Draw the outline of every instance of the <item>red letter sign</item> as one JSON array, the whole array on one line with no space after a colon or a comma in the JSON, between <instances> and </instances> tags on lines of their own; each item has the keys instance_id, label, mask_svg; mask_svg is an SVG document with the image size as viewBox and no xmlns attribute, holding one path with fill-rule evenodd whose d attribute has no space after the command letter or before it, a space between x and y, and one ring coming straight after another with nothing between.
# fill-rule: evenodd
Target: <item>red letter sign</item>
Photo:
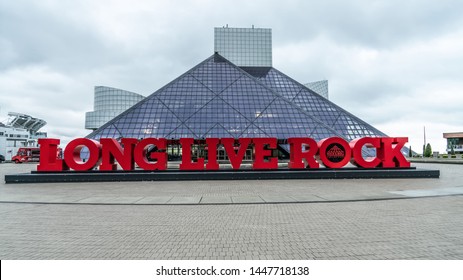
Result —
<instances>
[{"instance_id":1,"label":"red letter sign","mask_svg":"<svg viewBox=\"0 0 463 280\"><path fill-rule=\"evenodd\" d=\"M135 163L144 170L167 170L167 141L163 138L146 138L140 141L134 138L122 138L120 144L116 139L106 138L100 139L101 143L92 139L78 138L71 141L66 147L64 153L64 161L56 155L62 150L58 148L60 140L40 138L38 142L40 146L40 161L37 167L37 171L59 171L71 169L78 171L85 171L93 169L99 165L100 171L112 171L117 169L117 163L125 170L134 170ZM324 139L318 142L311 138L296 137L287 139L290 146L290 161L287 168L292 169L319 168L319 162L329 168L343 168L350 160L353 165L364 168L409 168L410 164L402 153L402 149L409 139L405 137L392 138L388 137L366 137L353 140L349 143L341 137L333 137ZM191 138L180 138L179 142L182 146L182 161L179 166L179 170L219 170L220 168L217 158L218 145L222 144L233 169L239 169L245 157L249 145L253 144L253 169L278 169L277 138L221 138L209 138L198 140ZM361 151L365 148L376 148L376 157L364 158ZM89 150L89 157L86 161L81 158L81 152L84 148ZM172 144L177 144L177 140L172 139ZM192 147L197 156L192 155ZM205 153L207 153L207 163L205 166L206 158ZM200 146L192 146L196 144Z\"/></svg>"},{"instance_id":2,"label":"red letter sign","mask_svg":"<svg viewBox=\"0 0 463 280\"><path fill-rule=\"evenodd\" d=\"M408 162L402 153L401 150L408 141L408 137L400 137L396 138L384 137L381 140L381 147L378 151L378 156L382 161L382 167L410 167L410 162Z\"/></svg>"},{"instance_id":3,"label":"red letter sign","mask_svg":"<svg viewBox=\"0 0 463 280\"><path fill-rule=\"evenodd\" d=\"M217 161L217 146L219 143L219 138L207 138L206 141L207 146L208 150L208 161L206 165L206 170L217 170L219 169L219 165Z\"/></svg>"},{"instance_id":4,"label":"red letter sign","mask_svg":"<svg viewBox=\"0 0 463 280\"><path fill-rule=\"evenodd\" d=\"M167 156L166 152L151 152L148 156L148 151L149 147L153 145L159 150L165 150L167 146L166 143L166 139L162 138L157 139L155 138L145 138L138 143L135 147L134 152L134 158L139 167L145 170L167 170ZM154 163L150 162L148 159L149 158L157 161Z\"/></svg>"},{"instance_id":5,"label":"red letter sign","mask_svg":"<svg viewBox=\"0 0 463 280\"><path fill-rule=\"evenodd\" d=\"M248 147L251 142L251 138L239 138L239 143L240 145L236 154L234 150L235 146L234 145L235 139L231 138L222 138L221 141L227 154L229 158L229 160L233 169L239 169Z\"/></svg>"},{"instance_id":6,"label":"red letter sign","mask_svg":"<svg viewBox=\"0 0 463 280\"><path fill-rule=\"evenodd\" d=\"M290 145L290 161L287 166L291 169L299 169L310 168L319 168L319 163L315 160L315 156L318 151L317 143L314 139L310 138L289 138L288 142ZM303 162L304 159L306 163Z\"/></svg>"},{"instance_id":7,"label":"red letter sign","mask_svg":"<svg viewBox=\"0 0 463 280\"><path fill-rule=\"evenodd\" d=\"M203 170L204 168L204 158L197 158L197 162L192 162L191 153L191 146L194 142L194 138L182 138L181 137L180 142L182 146L182 162L179 166L180 170Z\"/></svg>"},{"instance_id":8,"label":"red letter sign","mask_svg":"<svg viewBox=\"0 0 463 280\"><path fill-rule=\"evenodd\" d=\"M40 162L37 167L37 171L63 171L63 164L65 169L69 169L64 165L63 159L57 159L58 147L60 143L60 139L54 139L48 138L49 139L42 138L37 140L40 147Z\"/></svg>"},{"instance_id":9,"label":"red letter sign","mask_svg":"<svg viewBox=\"0 0 463 280\"><path fill-rule=\"evenodd\" d=\"M253 169L278 169L278 158L272 157L272 150L275 150L277 147L277 138L253 138L252 141L254 145L255 153L255 159L253 165ZM265 149L267 145L270 149Z\"/></svg>"},{"instance_id":10,"label":"red letter sign","mask_svg":"<svg viewBox=\"0 0 463 280\"><path fill-rule=\"evenodd\" d=\"M101 138L100 142L102 146L102 161L99 169L104 171L117 170L117 165L114 160L117 160L121 166L123 170L134 170L133 150L138 140L134 138L124 138L120 141L124 145L124 149L115 139L109 138Z\"/></svg>"},{"instance_id":11,"label":"red letter sign","mask_svg":"<svg viewBox=\"0 0 463 280\"><path fill-rule=\"evenodd\" d=\"M331 138L327 138L320 140L318 144L319 146L319 152L320 158L325 166L329 168L341 168L345 166L350 160L351 156L351 150L348 143L343 139L339 137L333 137Z\"/></svg>"},{"instance_id":12,"label":"red letter sign","mask_svg":"<svg viewBox=\"0 0 463 280\"><path fill-rule=\"evenodd\" d=\"M381 145L381 138L364 137L366 138L361 138L352 140L349 144L352 150L352 156L351 163L357 166L365 168L374 168L378 167L381 163L381 161L378 157L374 157L372 160L368 161L365 160L362 155L362 148L366 145L370 145L374 147L378 150Z\"/></svg>"},{"instance_id":13,"label":"red letter sign","mask_svg":"<svg viewBox=\"0 0 463 280\"><path fill-rule=\"evenodd\" d=\"M65 161L68 167L77 171L85 171L93 169L98 163L100 159L101 151L101 147L100 143L94 140L85 138L78 138L71 141L66 147L64 154ZM80 156L80 153L83 147L87 147L89 151L89 157L87 162L83 162Z\"/></svg>"}]
</instances>

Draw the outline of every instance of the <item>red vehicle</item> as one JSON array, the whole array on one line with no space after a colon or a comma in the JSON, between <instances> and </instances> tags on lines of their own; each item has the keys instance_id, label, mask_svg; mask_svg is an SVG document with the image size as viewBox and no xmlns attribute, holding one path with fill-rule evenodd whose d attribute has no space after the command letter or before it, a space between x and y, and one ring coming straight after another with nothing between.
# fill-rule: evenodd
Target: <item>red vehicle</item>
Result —
<instances>
[{"instance_id":1,"label":"red vehicle","mask_svg":"<svg viewBox=\"0 0 463 280\"><path fill-rule=\"evenodd\" d=\"M33 148L25 147L23 148L19 148L19 149L16 155L12 157L12 161L16 163L33 162L38 162L40 157L40 149L38 148Z\"/></svg>"},{"instance_id":2,"label":"red vehicle","mask_svg":"<svg viewBox=\"0 0 463 280\"><path fill-rule=\"evenodd\" d=\"M12 161L16 163L35 162L39 162L40 158L40 148L36 147L26 147L22 148L19 148L19 149L16 155L12 157ZM57 158L62 158L62 149L58 147L57 154Z\"/></svg>"}]
</instances>

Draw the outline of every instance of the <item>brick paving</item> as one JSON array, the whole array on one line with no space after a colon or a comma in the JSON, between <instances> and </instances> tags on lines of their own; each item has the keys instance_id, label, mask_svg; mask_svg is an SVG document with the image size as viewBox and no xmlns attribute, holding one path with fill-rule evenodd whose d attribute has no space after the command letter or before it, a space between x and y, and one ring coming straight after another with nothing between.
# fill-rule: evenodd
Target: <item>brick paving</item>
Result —
<instances>
[{"instance_id":1,"label":"brick paving","mask_svg":"<svg viewBox=\"0 0 463 280\"><path fill-rule=\"evenodd\" d=\"M266 204L180 205L119 205L0 203L0 259L463 259L463 195L377 201ZM463 186L463 166L447 165L441 168L442 179L346 180L243 181L161 182L69 184L38 184L10 185L0 184L0 198L23 198L27 196L37 199L45 198L59 202L66 201L71 197L77 200L87 199L102 202L110 198L117 199L123 203L137 201L169 201L174 197L183 197L191 203L190 197L207 197L208 201L243 200L264 198L270 201L276 197L286 197L290 203L292 198L317 196L346 197L353 194L368 197L391 191L404 191L458 188ZM0 165L0 174L19 168L27 169L31 166L12 167L8 165Z\"/></svg>"},{"instance_id":2,"label":"brick paving","mask_svg":"<svg viewBox=\"0 0 463 280\"><path fill-rule=\"evenodd\" d=\"M463 196L382 201L331 203L289 204L160 206L156 205L60 205L0 204L0 259L463 259Z\"/></svg>"},{"instance_id":3,"label":"brick paving","mask_svg":"<svg viewBox=\"0 0 463 280\"><path fill-rule=\"evenodd\" d=\"M8 184L0 183L0 202L33 202L111 204L186 204L199 203L203 204L228 203L272 203L277 202L306 201L315 202L319 201L376 199L400 197L407 194L402 191L445 189L462 187L460 193L463 192L463 165L443 165L421 164L421 167L441 170L441 179L392 179L322 180L254 180L232 181L185 181L85 183L19 184ZM1 164L0 169L0 179L6 174L28 172L36 167L30 164L15 165L11 164Z\"/></svg>"}]
</instances>

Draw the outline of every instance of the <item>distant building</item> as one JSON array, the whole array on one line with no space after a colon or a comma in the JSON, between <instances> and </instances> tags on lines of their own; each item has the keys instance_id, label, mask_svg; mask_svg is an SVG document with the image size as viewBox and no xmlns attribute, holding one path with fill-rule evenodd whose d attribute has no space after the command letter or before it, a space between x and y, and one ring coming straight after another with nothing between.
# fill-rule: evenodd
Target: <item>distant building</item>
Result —
<instances>
[{"instance_id":1,"label":"distant building","mask_svg":"<svg viewBox=\"0 0 463 280\"><path fill-rule=\"evenodd\" d=\"M322 81L317 81L304 84L306 87L317 93L327 99L329 99L328 88L328 80L320 80Z\"/></svg>"},{"instance_id":2,"label":"distant building","mask_svg":"<svg viewBox=\"0 0 463 280\"><path fill-rule=\"evenodd\" d=\"M8 119L5 124L0 122L0 154L4 156L8 162L17 152L22 147L38 147L38 138L47 138L47 132L38 132L42 127L46 125L46 121L24 114L20 113L8 112Z\"/></svg>"},{"instance_id":3,"label":"distant building","mask_svg":"<svg viewBox=\"0 0 463 280\"><path fill-rule=\"evenodd\" d=\"M447 150L446 148L447 153L451 153L452 147L453 147L454 152L457 154L462 154L463 152L463 132L452 132L450 133L443 133L443 137L448 140L447 141Z\"/></svg>"},{"instance_id":4,"label":"distant building","mask_svg":"<svg viewBox=\"0 0 463 280\"><path fill-rule=\"evenodd\" d=\"M134 105L145 98L145 97L139 94L115 88L102 86L95 86L94 97L94 111L88 112L86 113L85 126L86 129L95 130L107 122Z\"/></svg>"},{"instance_id":5,"label":"distant building","mask_svg":"<svg viewBox=\"0 0 463 280\"><path fill-rule=\"evenodd\" d=\"M214 51L218 53L234 64L241 67L272 67L272 36L271 29L267 28L230 28L227 26L220 28L214 28Z\"/></svg>"}]
</instances>

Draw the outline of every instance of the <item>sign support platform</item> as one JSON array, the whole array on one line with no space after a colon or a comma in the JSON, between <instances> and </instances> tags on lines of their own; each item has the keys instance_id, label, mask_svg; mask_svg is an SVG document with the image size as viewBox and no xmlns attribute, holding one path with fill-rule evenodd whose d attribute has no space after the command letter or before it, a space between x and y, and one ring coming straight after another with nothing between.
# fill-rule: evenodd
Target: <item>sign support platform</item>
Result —
<instances>
[{"instance_id":1,"label":"sign support platform","mask_svg":"<svg viewBox=\"0 0 463 280\"><path fill-rule=\"evenodd\" d=\"M330 169L326 168L312 169L287 169L265 170L239 169L241 170L225 169L213 171L202 170L200 171L184 171L178 170L146 171L142 170L126 171L84 171L80 172L72 171L50 172L39 172L33 171L29 173L9 175L5 175L5 183L40 183L63 182L103 182L126 181L178 181L201 180L273 180L280 179L284 180L297 179L374 179L397 178L439 178L440 174L439 170L418 169L413 167L409 168L374 168L370 169L354 168L350 168Z\"/></svg>"}]
</instances>

